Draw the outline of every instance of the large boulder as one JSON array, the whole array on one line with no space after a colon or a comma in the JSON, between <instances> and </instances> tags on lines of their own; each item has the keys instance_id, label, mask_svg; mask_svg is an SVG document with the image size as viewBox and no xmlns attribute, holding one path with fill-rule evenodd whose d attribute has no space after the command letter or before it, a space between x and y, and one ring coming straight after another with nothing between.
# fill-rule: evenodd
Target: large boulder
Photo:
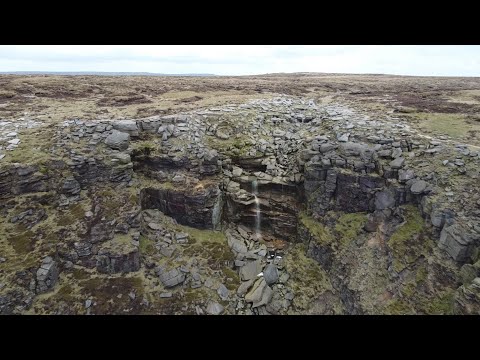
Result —
<instances>
[{"instance_id":1,"label":"large boulder","mask_svg":"<svg viewBox=\"0 0 480 360\"><path fill-rule=\"evenodd\" d=\"M242 280L250 280L256 278L258 274L262 271L262 267L260 261L252 261L254 262L250 262L243 266L240 270L240 275Z\"/></svg>"},{"instance_id":2,"label":"large boulder","mask_svg":"<svg viewBox=\"0 0 480 360\"><path fill-rule=\"evenodd\" d=\"M122 240L113 239L113 240L103 243L98 253L96 265L98 271L102 273L125 273L137 271L140 269L140 257L138 249L130 240L130 242Z\"/></svg>"},{"instance_id":3,"label":"large boulder","mask_svg":"<svg viewBox=\"0 0 480 360\"><path fill-rule=\"evenodd\" d=\"M375 209L378 210L382 210L396 206L395 205L395 198L393 192L392 192L388 190L384 190L386 191L381 191L376 193L375 200Z\"/></svg>"},{"instance_id":4,"label":"large boulder","mask_svg":"<svg viewBox=\"0 0 480 360\"><path fill-rule=\"evenodd\" d=\"M182 283L185 281L185 274L182 272L177 268L172 269L168 271L164 268L160 268L157 272L158 275L162 283L166 288L173 287Z\"/></svg>"},{"instance_id":5,"label":"large boulder","mask_svg":"<svg viewBox=\"0 0 480 360\"><path fill-rule=\"evenodd\" d=\"M134 137L139 135L139 130L137 124L135 120L118 120L113 123L113 128L116 130L127 133Z\"/></svg>"},{"instance_id":6,"label":"large boulder","mask_svg":"<svg viewBox=\"0 0 480 360\"><path fill-rule=\"evenodd\" d=\"M123 151L127 149L129 145L130 136L128 133L119 131L117 130L113 130L111 134L105 139L105 144L111 148Z\"/></svg>"},{"instance_id":7,"label":"large boulder","mask_svg":"<svg viewBox=\"0 0 480 360\"><path fill-rule=\"evenodd\" d=\"M271 285L277 282L279 275L277 268L275 264L270 264L266 266L263 272L263 275L267 284L267 285Z\"/></svg>"},{"instance_id":8,"label":"large boulder","mask_svg":"<svg viewBox=\"0 0 480 360\"><path fill-rule=\"evenodd\" d=\"M462 262L467 261L472 255L474 248L475 235L470 234L466 228L457 223L448 226L447 224L443 227L438 244L439 247L444 250L456 261Z\"/></svg>"},{"instance_id":9,"label":"large boulder","mask_svg":"<svg viewBox=\"0 0 480 360\"><path fill-rule=\"evenodd\" d=\"M50 257L46 257L42 262L42 263L36 274L36 289L37 293L42 293L46 292L54 287L58 279L59 272L55 261Z\"/></svg>"}]
</instances>

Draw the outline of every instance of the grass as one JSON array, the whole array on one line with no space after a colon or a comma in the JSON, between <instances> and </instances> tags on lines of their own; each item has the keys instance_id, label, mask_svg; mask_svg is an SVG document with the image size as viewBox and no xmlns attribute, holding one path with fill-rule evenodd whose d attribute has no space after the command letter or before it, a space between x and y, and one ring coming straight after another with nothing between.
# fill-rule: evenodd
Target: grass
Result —
<instances>
[{"instance_id":1,"label":"grass","mask_svg":"<svg viewBox=\"0 0 480 360\"><path fill-rule=\"evenodd\" d=\"M132 142L131 146L132 150L132 155L133 157L144 156L148 156L159 152L160 150L160 145L152 140L140 140L142 141L138 141Z\"/></svg>"},{"instance_id":2,"label":"grass","mask_svg":"<svg viewBox=\"0 0 480 360\"><path fill-rule=\"evenodd\" d=\"M416 113L410 116L411 118L417 121L419 127L422 131L429 132L435 135L447 135L456 140L464 140L470 132L477 133L480 131L480 123L475 123L467 121L467 117L462 114L431 113L430 113Z\"/></svg>"},{"instance_id":3,"label":"grass","mask_svg":"<svg viewBox=\"0 0 480 360\"><path fill-rule=\"evenodd\" d=\"M334 242L334 238L331 233L329 229L319 222L310 216L305 213L307 212L301 212L299 216L300 223L307 228L310 233L313 237L316 242L320 245L329 245Z\"/></svg>"},{"instance_id":4,"label":"grass","mask_svg":"<svg viewBox=\"0 0 480 360\"><path fill-rule=\"evenodd\" d=\"M400 272L406 267L412 264L422 255L428 255L429 251L433 246L433 242L430 238L426 237L424 233L425 225L418 208L412 205L407 205L402 207L405 219L405 221L397 228L388 241L388 245L393 254L393 267L396 272Z\"/></svg>"},{"instance_id":5,"label":"grass","mask_svg":"<svg viewBox=\"0 0 480 360\"><path fill-rule=\"evenodd\" d=\"M348 246L351 242L355 240L363 229L364 226L367 221L367 217L366 213L353 213L343 214L338 218L334 228L336 233L339 235L339 243L343 248Z\"/></svg>"},{"instance_id":6,"label":"grass","mask_svg":"<svg viewBox=\"0 0 480 360\"><path fill-rule=\"evenodd\" d=\"M152 255L155 251L154 242L148 238L142 235L139 240L139 250L141 254L150 255Z\"/></svg>"},{"instance_id":7,"label":"grass","mask_svg":"<svg viewBox=\"0 0 480 360\"><path fill-rule=\"evenodd\" d=\"M415 313L414 311L408 303L400 299L391 299L387 305L384 310L384 314L387 315L410 315Z\"/></svg>"},{"instance_id":8,"label":"grass","mask_svg":"<svg viewBox=\"0 0 480 360\"><path fill-rule=\"evenodd\" d=\"M221 153L234 157L245 157L250 150L252 149L252 145L249 138L244 135L237 137L232 135L229 139L225 140L219 139L213 136L207 136L206 141L207 145Z\"/></svg>"},{"instance_id":9,"label":"grass","mask_svg":"<svg viewBox=\"0 0 480 360\"><path fill-rule=\"evenodd\" d=\"M39 127L31 129L23 129L18 131L18 135L20 142L14 150L5 152L7 156L2 160L4 162L28 164L40 164L40 170L43 174L42 167L45 168L45 164L52 156L49 151L53 143L53 129L49 127Z\"/></svg>"},{"instance_id":10,"label":"grass","mask_svg":"<svg viewBox=\"0 0 480 360\"><path fill-rule=\"evenodd\" d=\"M303 244L297 244L292 247L284 258L286 270L290 276L289 285L295 294L295 298L293 300L293 305L298 309L307 309L310 303L316 299L321 294L326 291L331 291L332 287L328 275L316 261L310 258L305 255L305 248Z\"/></svg>"},{"instance_id":11,"label":"grass","mask_svg":"<svg viewBox=\"0 0 480 360\"><path fill-rule=\"evenodd\" d=\"M18 255L26 255L33 251L35 248L36 239L34 233L29 230L22 233L15 235L11 235L7 236L7 239Z\"/></svg>"}]
</instances>

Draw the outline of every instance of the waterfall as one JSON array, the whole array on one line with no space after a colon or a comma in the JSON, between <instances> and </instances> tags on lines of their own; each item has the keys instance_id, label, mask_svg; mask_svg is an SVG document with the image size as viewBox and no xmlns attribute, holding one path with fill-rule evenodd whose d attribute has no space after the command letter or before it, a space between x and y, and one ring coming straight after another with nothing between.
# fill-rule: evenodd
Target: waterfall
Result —
<instances>
[{"instance_id":1,"label":"waterfall","mask_svg":"<svg viewBox=\"0 0 480 360\"><path fill-rule=\"evenodd\" d=\"M258 192L258 186L257 181L256 179L252 181L252 192L255 198L255 235L257 239L261 239L261 234L260 230L261 226L261 215L260 204L259 200L257 196Z\"/></svg>"}]
</instances>

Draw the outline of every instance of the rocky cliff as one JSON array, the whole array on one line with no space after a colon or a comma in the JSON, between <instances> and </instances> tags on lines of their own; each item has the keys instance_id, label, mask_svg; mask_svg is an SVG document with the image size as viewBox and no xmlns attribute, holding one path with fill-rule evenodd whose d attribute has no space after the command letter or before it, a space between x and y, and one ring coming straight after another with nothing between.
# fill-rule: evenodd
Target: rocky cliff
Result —
<instances>
[{"instance_id":1,"label":"rocky cliff","mask_svg":"<svg viewBox=\"0 0 480 360\"><path fill-rule=\"evenodd\" d=\"M0 313L71 313L320 314L470 314L480 312L479 288L480 202L475 185L479 175L480 153L440 139L428 139L413 131L404 120L389 113L377 118L343 104L318 105L311 99L280 97L179 114L138 119L110 121L70 120L51 130L50 156L32 163L2 163L0 170L1 252Z\"/></svg>"}]
</instances>

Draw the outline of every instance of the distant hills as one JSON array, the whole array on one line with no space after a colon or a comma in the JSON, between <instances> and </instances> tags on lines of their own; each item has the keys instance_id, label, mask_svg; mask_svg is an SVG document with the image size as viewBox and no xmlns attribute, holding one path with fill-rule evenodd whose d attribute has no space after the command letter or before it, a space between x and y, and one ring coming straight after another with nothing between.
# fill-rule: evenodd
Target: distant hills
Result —
<instances>
[{"instance_id":1,"label":"distant hills","mask_svg":"<svg viewBox=\"0 0 480 360\"><path fill-rule=\"evenodd\" d=\"M91 72L87 71L77 72L65 72L43 71L16 71L4 72L0 71L0 74L21 75L84 75L107 76L200 76L198 77L207 76L217 76L214 74L191 73L185 74L166 74L160 73L138 72Z\"/></svg>"}]
</instances>

